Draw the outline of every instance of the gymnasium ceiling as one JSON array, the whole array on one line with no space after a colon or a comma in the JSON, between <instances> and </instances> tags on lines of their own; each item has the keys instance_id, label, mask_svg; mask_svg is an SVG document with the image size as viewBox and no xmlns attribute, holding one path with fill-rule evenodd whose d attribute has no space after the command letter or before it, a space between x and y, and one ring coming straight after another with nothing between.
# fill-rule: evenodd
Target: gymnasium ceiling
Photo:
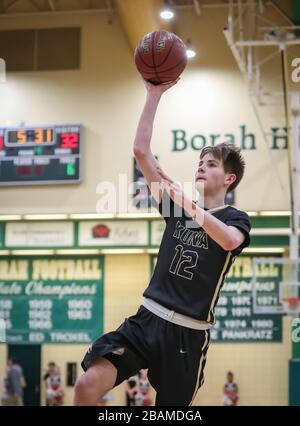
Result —
<instances>
[{"instance_id":1,"label":"gymnasium ceiling","mask_svg":"<svg viewBox=\"0 0 300 426\"><path fill-rule=\"evenodd\" d=\"M108 21L113 19L116 13L120 18L131 48L134 48L137 42L143 35L156 29L173 29L159 18L158 13L165 0L0 0L0 17L9 16L24 16L24 20L27 16L48 14L57 15L68 14L76 11L82 13L103 13L107 15ZM214 7L227 8L229 0L169 0L167 1L177 9L190 8L196 15L201 16L203 8ZM242 3L248 1L258 1L262 3L271 2L283 12L290 16L291 2L300 0L240 0Z\"/></svg>"}]
</instances>

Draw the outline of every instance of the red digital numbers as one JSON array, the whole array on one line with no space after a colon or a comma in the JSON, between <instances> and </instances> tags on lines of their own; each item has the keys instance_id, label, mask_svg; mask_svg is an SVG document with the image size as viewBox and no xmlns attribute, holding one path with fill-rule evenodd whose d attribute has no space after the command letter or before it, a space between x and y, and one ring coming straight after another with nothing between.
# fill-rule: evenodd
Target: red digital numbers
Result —
<instances>
[{"instance_id":1,"label":"red digital numbers","mask_svg":"<svg viewBox=\"0 0 300 426\"><path fill-rule=\"evenodd\" d=\"M18 176L24 176L22 177L30 176L32 173L32 166L17 166L16 171Z\"/></svg>"},{"instance_id":2,"label":"red digital numbers","mask_svg":"<svg viewBox=\"0 0 300 426\"><path fill-rule=\"evenodd\" d=\"M4 149L4 143L3 136L0 136L0 151Z\"/></svg>"},{"instance_id":3,"label":"red digital numbers","mask_svg":"<svg viewBox=\"0 0 300 426\"><path fill-rule=\"evenodd\" d=\"M69 148L74 149L78 148L78 141L79 143L78 133L61 133L61 142L60 147L63 148Z\"/></svg>"}]
</instances>

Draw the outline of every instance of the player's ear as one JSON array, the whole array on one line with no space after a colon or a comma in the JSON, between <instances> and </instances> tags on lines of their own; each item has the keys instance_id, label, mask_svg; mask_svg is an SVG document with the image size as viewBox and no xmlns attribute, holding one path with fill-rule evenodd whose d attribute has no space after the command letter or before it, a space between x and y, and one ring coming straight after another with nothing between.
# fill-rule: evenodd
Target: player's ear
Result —
<instances>
[{"instance_id":1,"label":"player's ear","mask_svg":"<svg viewBox=\"0 0 300 426\"><path fill-rule=\"evenodd\" d=\"M234 183L236 180L236 175L232 173L228 174L226 174L225 181L225 185L231 186L230 185Z\"/></svg>"}]
</instances>

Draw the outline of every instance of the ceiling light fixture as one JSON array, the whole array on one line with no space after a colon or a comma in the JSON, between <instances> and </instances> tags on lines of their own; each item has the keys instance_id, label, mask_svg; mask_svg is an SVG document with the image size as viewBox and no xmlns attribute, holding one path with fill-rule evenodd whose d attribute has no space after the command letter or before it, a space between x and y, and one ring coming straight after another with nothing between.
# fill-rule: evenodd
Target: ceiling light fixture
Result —
<instances>
[{"instance_id":1,"label":"ceiling light fixture","mask_svg":"<svg viewBox=\"0 0 300 426\"><path fill-rule=\"evenodd\" d=\"M160 17L165 20L171 20L175 16L174 9L169 3L168 1L165 1L165 3L161 11L160 12Z\"/></svg>"},{"instance_id":2,"label":"ceiling light fixture","mask_svg":"<svg viewBox=\"0 0 300 426\"><path fill-rule=\"evenodd\" d=\"M190 39L188 39L186 43L186 49L187 47L186 54L189 59L190 59L195 57L196 55L196 51L193 49L192 44Z\"/></svg>"}]
</instances>

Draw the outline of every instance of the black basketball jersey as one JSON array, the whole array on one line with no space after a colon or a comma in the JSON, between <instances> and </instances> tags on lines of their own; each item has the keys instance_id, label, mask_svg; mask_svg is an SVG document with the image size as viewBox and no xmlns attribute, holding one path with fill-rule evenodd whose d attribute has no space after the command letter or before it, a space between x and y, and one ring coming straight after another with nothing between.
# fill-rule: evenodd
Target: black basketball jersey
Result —
<instances>
[{"instance_id":1,"label":"black basketball jersey","mask_svg":"<svg viewBox=\"0 0 300 426\"><path fill-rule=\"evenodd\" d=\"M161 243L155 269L149 284L143 295L176 312L213 324L215 320L214 309L217 303L224 280L235 258L250 242L249 234L251 227L249 218L247 214L230 206L223 206L215 209L207 210L213 215L227 225L234 226L244 233L245 239L242 245L233 251L226 251L218 244L182 209L171 200L166 192L164 192L163 199L158 208L166 222L166 226Z\"/></svg>"}]
</instances>

